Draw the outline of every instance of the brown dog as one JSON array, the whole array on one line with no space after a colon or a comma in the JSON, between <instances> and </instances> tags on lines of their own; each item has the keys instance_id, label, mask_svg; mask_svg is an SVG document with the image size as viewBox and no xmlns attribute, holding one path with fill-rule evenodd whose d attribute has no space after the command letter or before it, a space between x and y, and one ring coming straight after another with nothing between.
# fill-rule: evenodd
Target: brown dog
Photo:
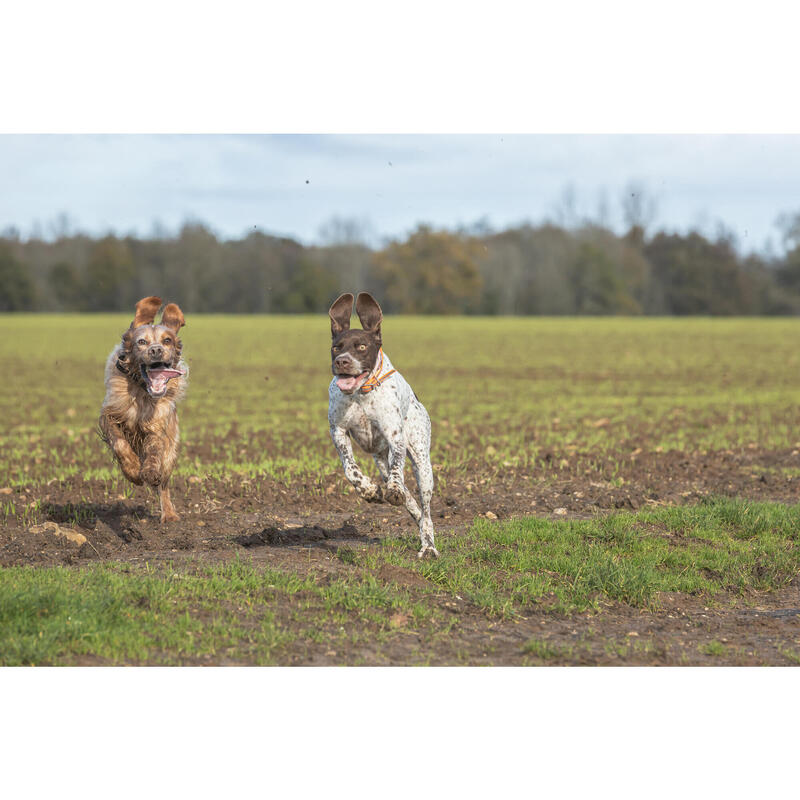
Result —
<instances>
[{"instance_id":1,"label":"brown dog","mask_svg":"<svg viewBox=\"0 0 800 800\"><path fill-rule=\"evenodd\" d=\"M154 324L155 317L162 304L161 298L150 296L136 303L135 317L130 327L123 335L121 344L110 353L105 370L106 393L99 422L102 438L108 444L126 477L136 485L147 484L160 489L161 523L179 519L170 499L168 482L176 462L179 438L176 404L182 397L186 388L188 369L181 359L182 344L178 338L179 329L186 324L179 306L171 302L165 307L160 324Z\"/></svg>"}]
</instances>

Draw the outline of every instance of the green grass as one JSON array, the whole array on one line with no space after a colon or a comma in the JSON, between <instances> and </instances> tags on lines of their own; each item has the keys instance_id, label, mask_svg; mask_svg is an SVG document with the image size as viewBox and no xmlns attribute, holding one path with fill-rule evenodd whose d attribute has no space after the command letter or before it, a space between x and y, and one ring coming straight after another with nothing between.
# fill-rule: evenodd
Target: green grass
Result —
<instances>
[{"instance_id":1,"label":"green grass","mask_svg":"<svg viewBox=\"0 0 800 800\"><path fill-rule=\"evenodd\" d=\"M457 601L470 603L492 618L519 618L536 609L560 615L604 610L614 603L655 610L662 592L698 594L706 603L725 593L737 595L779 589L800 572L800 507L717 499L699 506L621 513L584 522L529 518L499 523L478 520L464 535L450 538L440 560L419 563L405 541L388 540L379 548L340 551L342 570L333 578L329 572L298 573L290 568L257 568L242 560L211 568L142 568L108 563L80 569L17 567L0 570L0 664L121 663L290 663L292 654L319 648L352 653L365 646L380 661L380 651L409 630L418 631L424 644L414 661L425 662L432 642L446 640L457 621L443 609ZM428 584L409 588L378 577L382 564L402 566L428 579ZM526 643L523 654L543 661L569 654L535 638ZM719 656L721 643L710 642L703 653Z\"/></svg>"},{"instance_id":2,"label":"green grass","mask_svg":"<svg viewBox=\"0 0 800 800\"><path fill-rule=\"evenodd\" d=\"M523 646L523 653L544 661L559 658L565 654L562 648L556 647L544 640L532 638Z\"/></svg>"},{"instance_id":3,"label":"green grass","mask_svg":"<svg viewBox=\"0 0 800 800\"><path fill-rule=\"evenodd\" d=\"M707 655L715 657L720 657L726 655L727 651L725 644L715 639L703 645L699 648L701 652Z\"/></svg>"},{"instance_id":4,"label":"green grass","mask_svg":"<svg viewBox=\"0 0 800 800\"><path fill-rule=\"evenodd\" d=\"M465 318L388 317L384 324L385 348L430 411L434 426L433 459L445 476L479 466L490 476L507 469L558 473L561 456L578 454L581 469L592 471L601 460L627 457L634 448L696 450L723 449L755 444L766 449L790 448L798 439L796 420L800 397L798 339L800 319ZM326 422L330 330L324 315L288 317L188 316L182 336L191 373L189 394L181 407L183 451L176 474L189 475L265 477L282 481L315 480L338 471ZM74 476L85 479L114 480L117 473L93 430L103 395L102 378L105 359L130 321L129 315L0 315L0 360L13 379L0 386L0 469L7 485L35 484Z\"/></svg>"},{"instance_id":5,"label":"green grass","mask_svg":"<svg viewBox=\"0 0 800 800\"><path fill-rule=\"evenodd\" d=\"M711 598L723 592L743 594L750 590L771 591L789 582L800 570L800 507L722 499L696 506L668 507L633 513L619 513L584 521L527 518L499 523L477 520L465 535L447 541L446 558L421 564L417 567L428 580L450 594L457 594L493 614L504 616L522 615L538 603L561 613L601 609L605 603L621 603L644 609L656 609L660 592L674 592ZM406 542L388 541L382 551L361 553L355 562L373 569L383 561L407 565Z\"/></svg>"},{"instance_id":6,"label":"green grass","mask_svg":"<svg viewBox=\"0 0 800 800\"><path fill-rule=\"evenodd\" d=\"M254 568L246 562L235 561L227 565L195 570L139 569L112 564L98 565L86 569L13 567L0 571L0 663L7 665L75 663L87 658L104 663L180 664L230 660L258 664L276 663L276 653L297 640L341 642L349 637L342 626L354 620L373 629L369 637L381 639L381 631L390 631L389 615L393 610L408 609L409 618L417 623L430 619L431 611L416 606L402 589L382 584L369 575L327 582L298 576L295 572Z\"/></svg>"}]
</instances>

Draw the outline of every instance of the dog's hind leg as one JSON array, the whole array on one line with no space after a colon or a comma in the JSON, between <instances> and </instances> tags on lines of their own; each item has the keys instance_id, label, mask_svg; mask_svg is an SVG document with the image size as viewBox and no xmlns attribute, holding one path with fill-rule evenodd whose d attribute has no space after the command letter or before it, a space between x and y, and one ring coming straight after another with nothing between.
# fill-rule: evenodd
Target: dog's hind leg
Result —
<instances>
[{"instance_id":1,"label":"dog's hind leg","mask_svg":"<svg viewBox=\"0 0 800 800\"><path fill-rule=\"evenodd\" d=\"M180 518L173 506L170 495L169 487L164 483L159 487L160 505L161 511L160 520L162 523L179 520Z\"/></svg>"},{"instance_id":2,"label":"dog's hind leg","mask_svg":"<svg viewBox=\"0 0 800 800\"><path fill-rule=\"evenodd\" d=\"M424 407L417 401L412 401L406 428L408 454L419 490L421 510L419 521L419 527L422 546L417 556L421 558L427 553L437 557L439 554L434 545L434 531L430 508L434 485L434 479L430 456L430 419Z\"/></svg>"},{"instance_id":3,"label":"dog's hind leg","mask_svg":"<svg viewBox=\"0 0 800 800\"><path fill-rule=\"evenodd\" d=\"M160 519L162 523L179 520L179 518L172 504L168 484L171 470L174 460L166 460L169 454L168 445L163 436L151 434L145 438L142 468L141 472L144 482L159 490L160 506Z\"/></svg>"},{"instance_id":4,"label":"dog's hind leg","mask_svg":"<svg viewBox=\"0 0 800 800\"><path fill-rule=\"evenodd\" d=\"M179 436L178 432L177 419L173 419L167 426L163 434L149 438L146 444L143 474L146 466L152 463L154 470L152 477L158 479L161 514L159 519L162 523L176 521L180 518L172 503L168 483L176 462L177 458Z\"/></svg>"},{"instance_id":5,"label":"dog's hind leg","mask_svg":"<svg viewBox=\"0 0 800 800\"><path fill-rule=\"evenodd\" d=\"M436 557L440 556L434 545L434 531L430 508L434 484L433 473L429 455L427 453L419 454L410 446L408 452L415 478L418 484L421 504L421 513L418 519L421 541L421 547L417 557L422 558L427 552Z\"/></svg>"},{"instance_id":6,"label":"dog's hind leg","mask_svg":"<svg viewBox=\"0 0 800 800\"><path fill-rule=\"evenodd\" d=\"M421 511L416 501L410 491L404 484L405 500L405 507L416 523L419 524L421 516ZM373 458L378 468L384 483L388 481L389 474L388 455L384 454L374 454Z\"/></svg>"}]
</instances>

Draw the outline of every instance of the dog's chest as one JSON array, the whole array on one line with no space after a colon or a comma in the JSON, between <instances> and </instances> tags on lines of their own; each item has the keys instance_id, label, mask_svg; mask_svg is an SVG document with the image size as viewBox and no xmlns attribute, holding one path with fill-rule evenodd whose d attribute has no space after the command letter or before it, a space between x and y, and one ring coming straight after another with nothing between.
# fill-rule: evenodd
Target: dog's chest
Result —
<instances>
[{"instance_id":1,"label":"dog's chest","mask_svg":"<svg viewBox=\"0 0 800 800\"><path fill-rule=\"evenodd\" d=\"M371 419L360 404L354 402L344 409L343 420L344 426L352 438L359 446L363 450L368 453L379 452L387 448L387 444L375 420Z\"/></svg>"},{"instance_id":2,"label":"dog's chest","mask_svg":"<svg viewBox=\"0 0 800 800\"><path fill-rule=\"evenodd\" d=\"M166 421L170 415L175 413L174 404L165 398L153 402L141 392L128 394L128 404L123 410L121 416L121 423L124 429L135 435L152 433L163 429Z\"/></svg>"}]
</instances>

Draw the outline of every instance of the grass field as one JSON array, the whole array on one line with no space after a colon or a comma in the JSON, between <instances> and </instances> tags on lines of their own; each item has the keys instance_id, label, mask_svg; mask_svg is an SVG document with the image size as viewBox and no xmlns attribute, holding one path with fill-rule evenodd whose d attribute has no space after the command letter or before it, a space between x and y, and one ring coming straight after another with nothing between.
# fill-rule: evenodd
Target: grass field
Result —
<instances>
[{"instance_id":1,"label":"grass field","mask_svg":"<svg viewBox=\"0 0 800 800\"><path fill-rule=\"evenodd\" d=\"M396 508L366 505L348 490L326 428L329 330L325 317L188 317L183 337L191 387L180 411L183 444L173 491L182 521L166 531L153 520L154 497L122 480L95 432L105 358L131 320L120 315L0 315L0 357L7 378L0 390L0 619L0 659L4 663L797 663L800 647L798 565L796 482L800 472L800 378L796 320L388 318L384 324L384 347L426 406L433 420L434 508L441 560L416 563L412 521ZM83 546L31 528L46 520L83 534Z\"/></svg>"},{"instance_id":2,"label":"grass field","mask_svg":"<svg viewBox=\"0 0 800 800\"><path fill-rule=\"evenodd\" d=\"M791 320L411 318L398 317L384 323L386 348L425 404L435 423L433 461L446 470L464 471L476 463L543 469L541 455L549 450L580 450L588 456L625 453L627 448L716 450L753 444L771 449L793 446L800 436L796 426L800 394L800 322ZM216 476L228 472L285 479L301 476L316 477L331 466L326 417L330 374L328 324L322 317L190 317L183 334L192 387L182 408L183 438L191 457L179 463L179 474ZM10 379L0 390L2 468L12 483L43 482L72 475L106 480L117 475L97 449L93 431L102 395L103 362L130 320L123 316L0 316L0 358Z\"/></svg>"}]
</instances>

